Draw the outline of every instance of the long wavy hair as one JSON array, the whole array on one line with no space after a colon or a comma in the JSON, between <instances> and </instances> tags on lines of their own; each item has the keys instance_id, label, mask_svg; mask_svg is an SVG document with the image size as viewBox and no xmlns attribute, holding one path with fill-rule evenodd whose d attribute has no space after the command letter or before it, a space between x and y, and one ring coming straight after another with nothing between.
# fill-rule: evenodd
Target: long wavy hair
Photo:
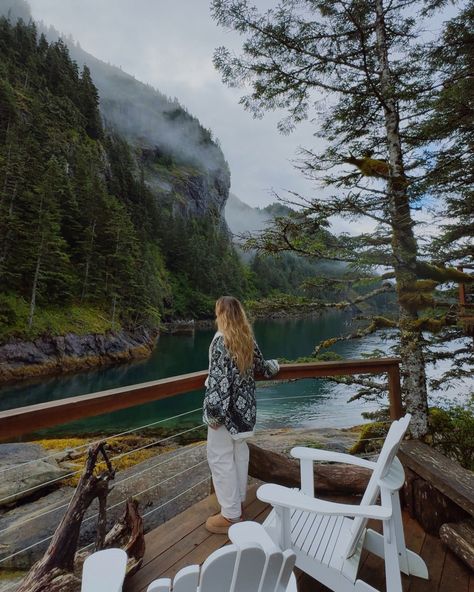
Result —
<instances>
[{"instance_id":1,"label":"long wavy hair","mask_svg":"<svg viewBox=\"0 0 474 592\"><path fill-rule=\"evenodd\" d=\"M217 300L215 308L217 327L224 337L224 344L233 358L241 374L248 372L253 365L254 353L254 338L252 329L245 312L239 300L231 296L223 296Z\"/></svg>"}]
</instances>

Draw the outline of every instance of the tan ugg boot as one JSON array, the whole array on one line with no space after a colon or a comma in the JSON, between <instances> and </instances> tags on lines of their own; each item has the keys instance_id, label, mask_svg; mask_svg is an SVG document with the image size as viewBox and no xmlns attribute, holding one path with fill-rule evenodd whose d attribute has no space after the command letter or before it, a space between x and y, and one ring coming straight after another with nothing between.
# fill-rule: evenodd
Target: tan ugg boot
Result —
<instances>
[{"instance_id":1,"label":"tan ugg boot","mask_svg":"<svg viewBox=\"0 0 474 592\"><path fill-rule=\"evenodd\" d=\"M231 525L242 521L242 518L240 518L233 520L228 519L220 513L208 518L205 525L206 529L210 532L216 534L227 534L229 529Z\"/></svg>"}]
</instances>

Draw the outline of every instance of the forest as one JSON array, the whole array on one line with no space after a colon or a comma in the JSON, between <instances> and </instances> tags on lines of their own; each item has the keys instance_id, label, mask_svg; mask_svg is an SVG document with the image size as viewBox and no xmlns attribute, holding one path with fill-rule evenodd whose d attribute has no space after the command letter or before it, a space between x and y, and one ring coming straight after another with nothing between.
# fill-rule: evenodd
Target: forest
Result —
<instances>
[{"instance_id":1,"label":"forest","mask_svg":"<svg viewBox=\"0 0 474 592\"><path fill-rule=\"evenodd\" d=\"M207 173L199 167L199 155L191 163L177 153L141 148L104 123L99 110L99 95L87 65L80 70L63 41L49 42L33 23L0 19L0 176L1 182L0 223L0 341L13 337L32 338L41 334L98 333L120 328L131 329L140 326L157 328L162 320L177 318L210 318L216 297L229 292L245 300L282 293L301 295L301 283L314 275L316 267L296 256L266 257L255 255L246 263L238 256L220 212L211 209L203 215L187 215L175 209L182 195L163 193L159 200L144 176L151 168L163 178L195 179ZM191 120L191 116L174 106L169 115L171 121ZM210 133L201 127L201 145L214 145ZM269 214L282 214L277 205Z\"/></svg>"}]
</instances>

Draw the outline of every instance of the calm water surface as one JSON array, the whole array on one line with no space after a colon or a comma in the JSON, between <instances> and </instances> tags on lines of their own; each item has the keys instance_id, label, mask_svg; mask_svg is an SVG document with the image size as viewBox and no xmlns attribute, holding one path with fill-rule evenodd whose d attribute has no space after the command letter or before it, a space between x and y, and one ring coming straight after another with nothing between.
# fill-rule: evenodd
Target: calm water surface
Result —
<instances>
[{"instance_id":1,"label":"calm water surface","mask_svg":"<svg viewBox=\"0 0 474 592\"><path fill-rule=\"evenodd\" d=\"M161 336L151 357L144 361L56 378L0 389L0 410L12 408L125 386L204 369L208 363L208 347L213 335L212 330L199 330L192 336ZM351 387L333 384L323 380L303 380L294 382L263 385L258 388L258 428L287 427L342 427L361 423L361 411L372 409L374 405L361 402L346 403L354 391ZM254 326L256 338L265 357L293 359L310 354L317 343L330 337L348 332L351 322L350 314L330 311L321 317L257 321ZM65 432L72 433L116 432L144 425L198 408L202 405L203 390L72 423L53 429L55 433ZM380 338L374 336L368 339L337 344L335 350L346 358L357 358L361 353L381 346ZM201 422L200 410L194 413L159 425L185 428Z\"/></svg>"}]
</instances>

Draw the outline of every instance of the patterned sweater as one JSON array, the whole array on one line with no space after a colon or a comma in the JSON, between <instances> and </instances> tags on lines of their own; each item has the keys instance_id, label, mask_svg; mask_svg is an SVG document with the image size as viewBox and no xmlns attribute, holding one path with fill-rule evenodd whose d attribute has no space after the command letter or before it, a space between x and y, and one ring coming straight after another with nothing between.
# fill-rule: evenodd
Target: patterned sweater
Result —
<instances>
[{"instance_id":1,"label":"patterned sweater","mask_svg":"<svg viewBox=\"0 0 474 592\"><path fill-rule=\"evenodd\" d=\"M206 424L215 427L223 424L233 436L253 431L256 421L255 374L261 374L268 379L278 372L279 366L276 360L265 361L256 343L254 343L254 362L253 369L245 374L241 374L233 358L225 347L223 335L218 332L211 343L209 357L209 375L206 381L206 389L203 406L203 419Z\"/></svg>"}]
</instances>

